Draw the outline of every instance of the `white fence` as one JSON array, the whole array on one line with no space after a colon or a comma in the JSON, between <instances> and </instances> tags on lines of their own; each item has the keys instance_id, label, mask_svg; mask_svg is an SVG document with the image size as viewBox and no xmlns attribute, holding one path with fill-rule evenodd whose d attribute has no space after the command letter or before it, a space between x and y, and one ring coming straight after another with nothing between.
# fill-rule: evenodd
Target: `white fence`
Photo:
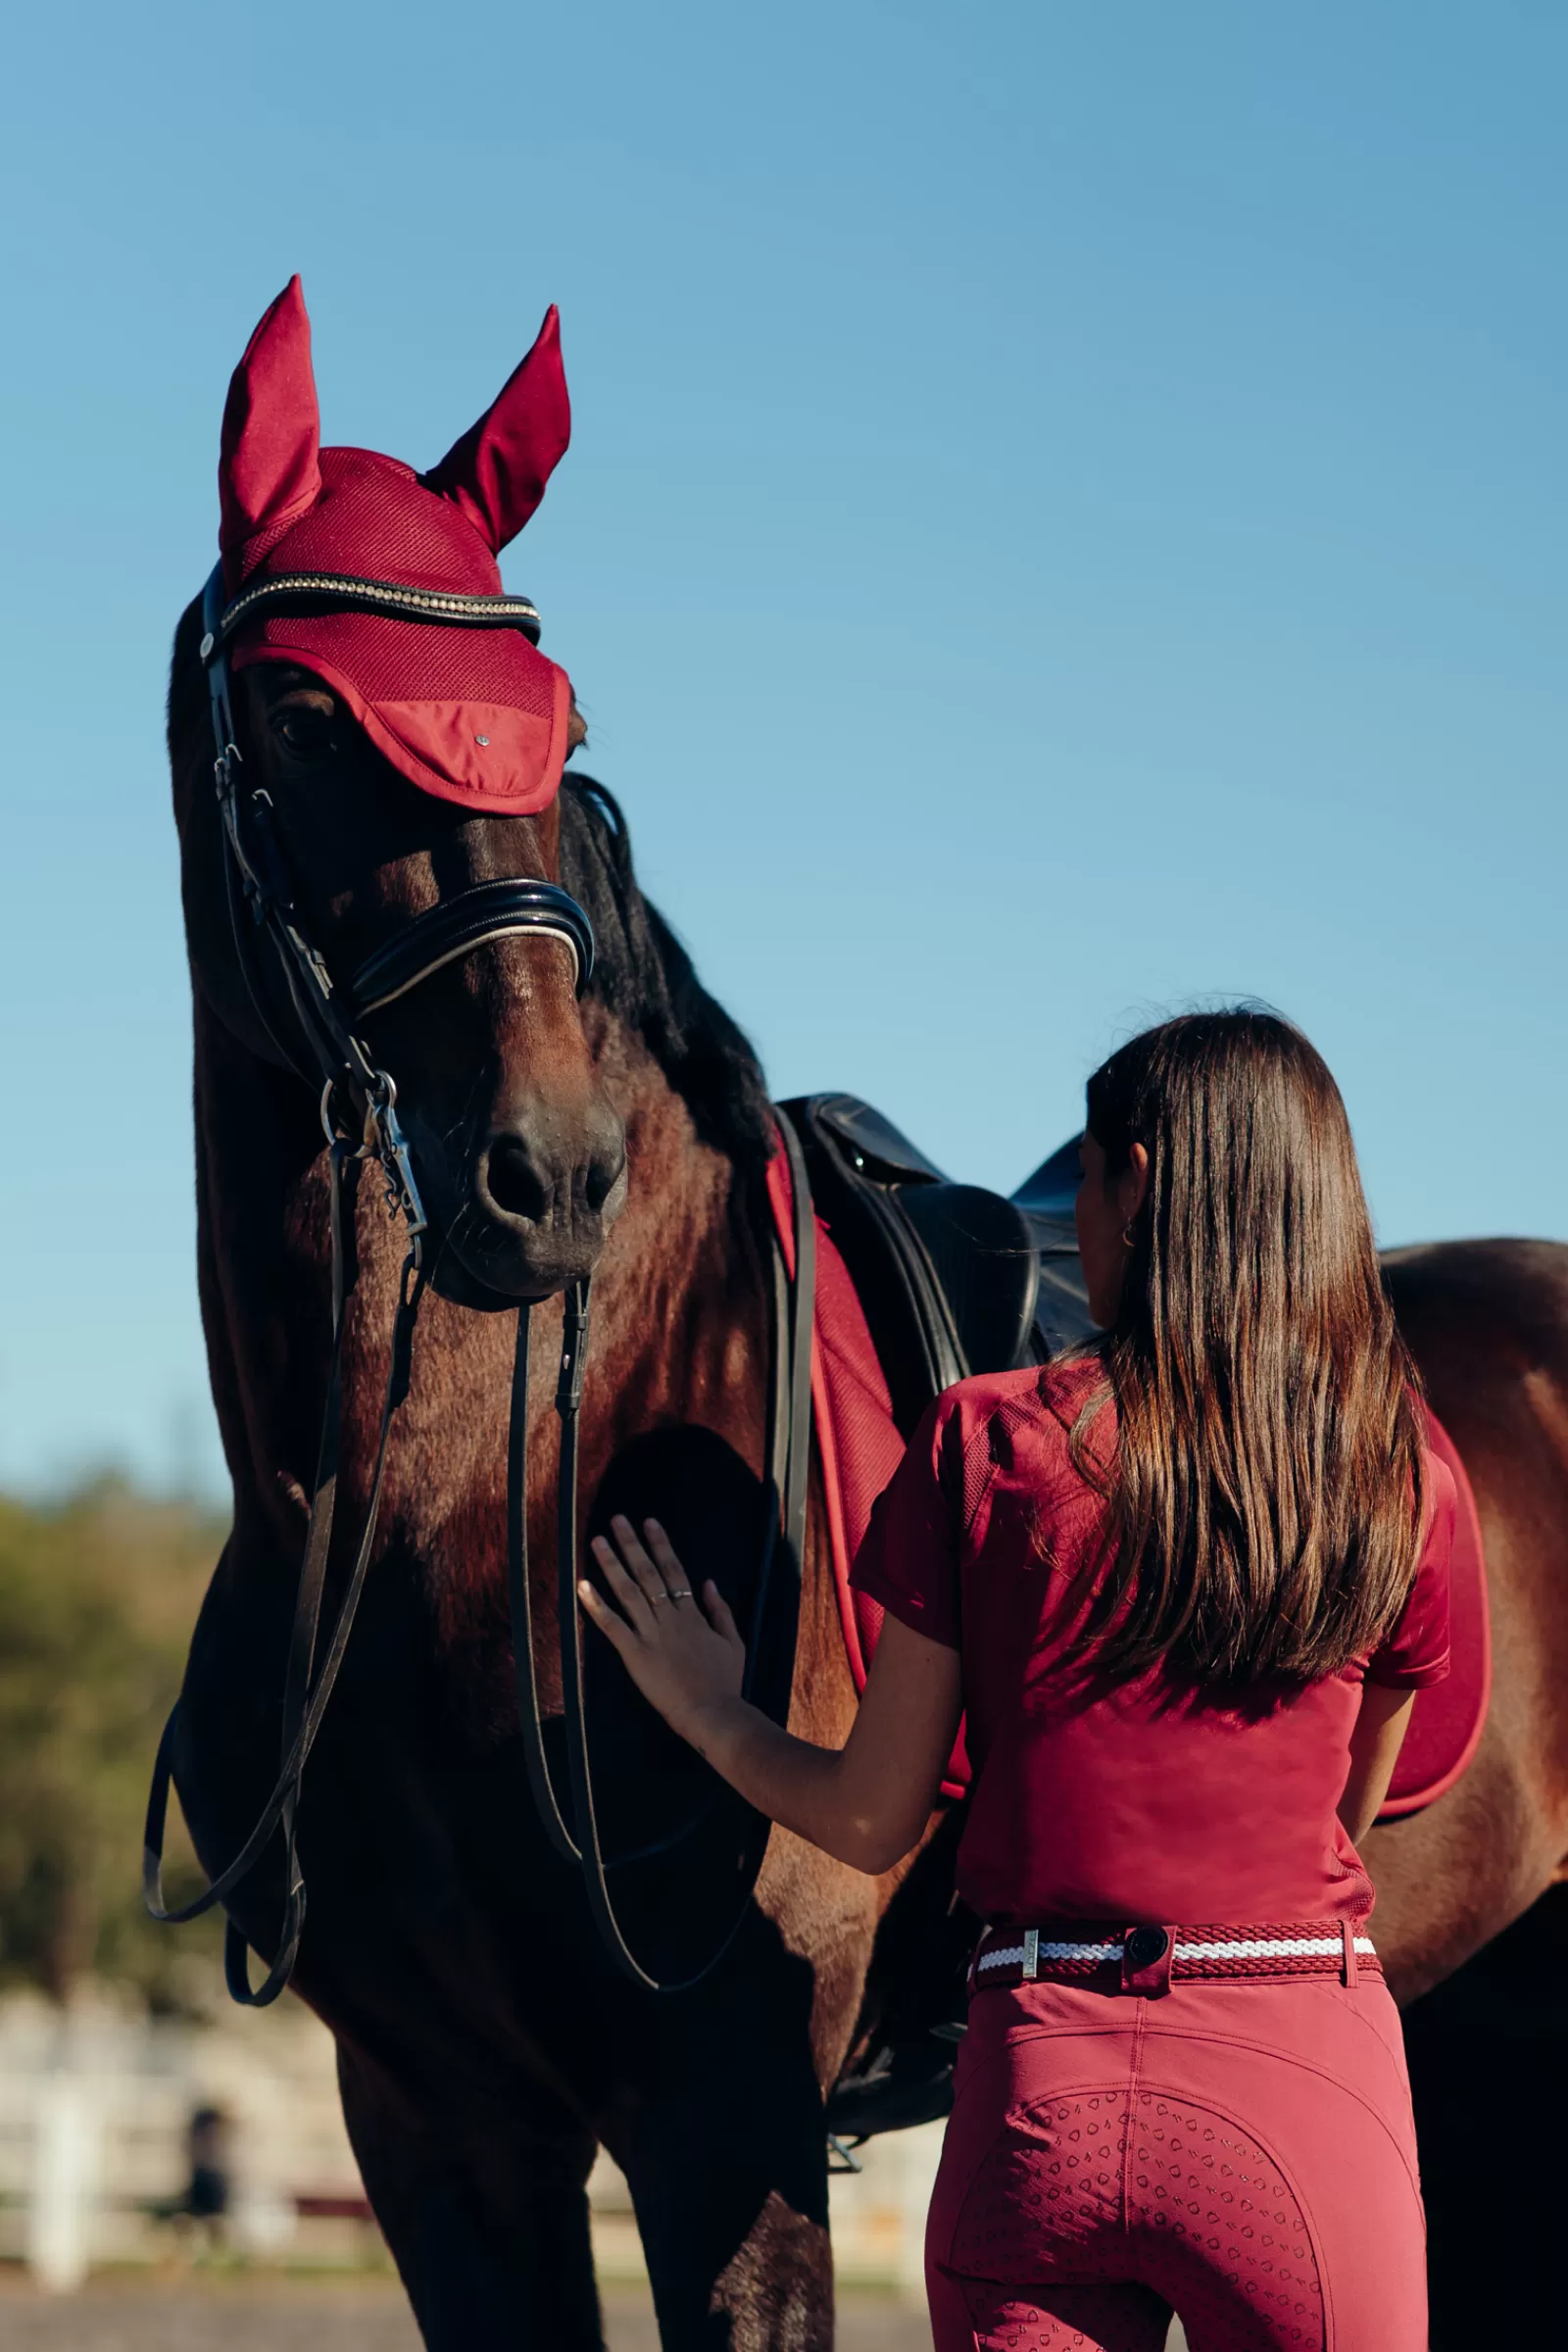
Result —
<instances>
[{"instance_id":1,"label":"white fence","mask_svg":"<svg viewBox=\"0 0 1568 2352\"><path fill-rule=\"evenodd\" d=\"M98 2264L160 2261L172 2252L171 2209L188 2181L187 2132L195 2109L216 2106L228 2120L231 2199L224 2241L254 2261L301 2264L385 2261L373 2225L360 2217L362 2187L341 2119L330 2037L298 2003L208 2027L151 2021L118 2011L99 1997L63 2012L22 1996L0 2004L0 2258L24 2259L42 2285L69 2292ZM920 2293L921 2232L941 2140L940 2126L879 2139L861 2152L863 2172L834 2178L831 2189L835 2259L841 2278ZM643 2264L626 2185L603 2156L590 2182L596 2258L601 2278L637 2277Z\"/></svg>"}]
</instances>

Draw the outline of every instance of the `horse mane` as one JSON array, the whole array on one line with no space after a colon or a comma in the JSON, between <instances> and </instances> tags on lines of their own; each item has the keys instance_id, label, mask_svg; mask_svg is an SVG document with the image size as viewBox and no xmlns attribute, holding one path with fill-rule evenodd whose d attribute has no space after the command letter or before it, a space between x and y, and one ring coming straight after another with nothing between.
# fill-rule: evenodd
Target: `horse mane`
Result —
<instances>
[{"instance_id":1,"label":"horse mane","mask_svg":"<svg viewBox=\"0 0 1568 2352\"><path fill-rule=\"evenodd\" d=\"M569 771L562 779L561 880L591 916L598 952L590 992L641 1036L674 1092L687 1104L701 1140L724 1153L744 1176L760 1175L772 1152L774 1133L769 1096L758 1057L739 1026L700 982L688 952L637 884L626 821L616 798L595 778Z\"/></svg>"},{"instance_id":2,"label":"horse mane","mask_svg":"<svg viewBox=\"0 0 1568 2352\"><path fill-rule=\"evenodd\" d=\"M640 1036L674 1092L685 1102L701 1140L729 1158L744 1179L760 1178L773 1149L774 1134L768 1090L757 1055L737 1024L701 984L689 955L658 909L645 898L635 877L628 829L618 802L608 788L586 775L569 771L562 778L562 883L588 912L596 936L596 964L589 993ZM168 706L169 749L177 775L207 724L207 701L197 649L200 625L199 598L183 613L175 633Z\"/></svg>"}]
</instances>

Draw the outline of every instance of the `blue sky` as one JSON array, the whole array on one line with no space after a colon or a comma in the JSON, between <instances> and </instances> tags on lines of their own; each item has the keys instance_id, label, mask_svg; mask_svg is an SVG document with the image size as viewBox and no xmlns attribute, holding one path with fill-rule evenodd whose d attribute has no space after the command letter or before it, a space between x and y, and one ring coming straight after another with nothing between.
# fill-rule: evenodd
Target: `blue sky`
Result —
<instances>
[{"instance_id":1,"label":"blue sky","mask_svg":"<svg viewBox=\"0 0 1568 2352\"><path fill-rule=\"evenodd\" d=\"M1568 14L1543 0L1246 5L699 6L354 6L113 9L95 3L12 27L0 123L9 363L0 375L7 747L3 765L0 1483L37 1488L108 1459L164 1483L217 1477L193 1279L186 992L160 721L170 634L215 552L217 433L226 378L260 311L297 268L313 314L325 434L429 464L487 401L558 300L576 419L573 447L506 573L535 598L593 724L592 764L626 802L644 877L762 1052L776 1092L839 1085L868 1094L956 1173L1008 1188L1075 1124L1086 1069L1146 1015L1216 992L1264 996L1302 1021L1342 1079L1386 1240L1504 1231L1568 1236L1564 686Z\"/></svg>"}]
</instances>

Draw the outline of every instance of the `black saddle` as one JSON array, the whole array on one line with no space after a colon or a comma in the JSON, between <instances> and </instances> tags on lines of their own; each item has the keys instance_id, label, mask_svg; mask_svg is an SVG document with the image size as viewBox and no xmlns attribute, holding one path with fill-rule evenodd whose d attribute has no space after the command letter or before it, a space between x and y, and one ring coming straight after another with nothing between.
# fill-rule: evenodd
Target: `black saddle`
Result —
<instances>
[{"instance_id":1,"label":"black saddle","mask_svg":"<svg viewBox=\"0 0 1568 2352\"><path fill-rule=\"evenodd\" d=\"M802 1142L815 1204L842 1254L866 1314L900 1430L906 1439L931 1399L962 1377L1042 1362L1092 1328L1076 1250L1072 1201L1078 1179L1076 1138L1050 1156L1010 1198L950 1180L879 1112L850 1094L823 1094L785 1103ZM937 1855L899 1889L884 1923L851 2064L828 2097L827 2123L844 2162L855 2165L849 2146L872 2134L936 2119L951 2108L954 2047L961 2035L966 1966L981 1925L951 1901L951 1859L962 1827L960 1806L936 1834L948 1869Z\"/></svg>"},{"instance_id":2,"label":"black saddle","mask_svg":"<svg viewBox=\"0 0 1568 2352\"><path fill-rule=\"evenodd\" d=\"M1048 1159L1010 1200L983 1188L952 1181L879 1112L853 1095L824 1093L785 1103L803 1144L815 1203L845 1260L867 1317L900 1430L906 1438L933 1397L965 1376L1039 1363L1090 1329L1072 1224L1072 1195L1078 1177L1075 1140Z\"/></svg>"}]
</instances>

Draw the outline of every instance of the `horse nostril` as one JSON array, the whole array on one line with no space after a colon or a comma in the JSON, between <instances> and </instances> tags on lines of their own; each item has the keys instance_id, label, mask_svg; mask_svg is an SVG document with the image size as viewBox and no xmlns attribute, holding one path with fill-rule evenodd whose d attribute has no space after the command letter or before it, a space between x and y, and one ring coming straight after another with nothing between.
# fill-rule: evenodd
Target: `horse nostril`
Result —
<instances>
[{"instance_id":1,"label":"horse nostril","mask_svg":"<svg viewBox=\"0 0 1568 2352\"><path fill-rule=\"evenodd\" d=\"M551 1205L552 1193L531 1164L523 1139L504 1133L493 1138L488 1151L483 1185L496 1208L508 1216L534 1221L544 1219Z\"/></svg>"},{"instance_id":2,"label":"horse nostril","mask_svg":"<svg viewBox=\"0 0 1568 2352\"><path fill-rule=\"evenodd\" d=\"M589 1163L584 1180L585 1199L591 1211L598 1214L618 1182L625 1168L625 1152L624 1140L622 1135L612 1148L594 1154Z\"/></svg>"}]
</instances>

